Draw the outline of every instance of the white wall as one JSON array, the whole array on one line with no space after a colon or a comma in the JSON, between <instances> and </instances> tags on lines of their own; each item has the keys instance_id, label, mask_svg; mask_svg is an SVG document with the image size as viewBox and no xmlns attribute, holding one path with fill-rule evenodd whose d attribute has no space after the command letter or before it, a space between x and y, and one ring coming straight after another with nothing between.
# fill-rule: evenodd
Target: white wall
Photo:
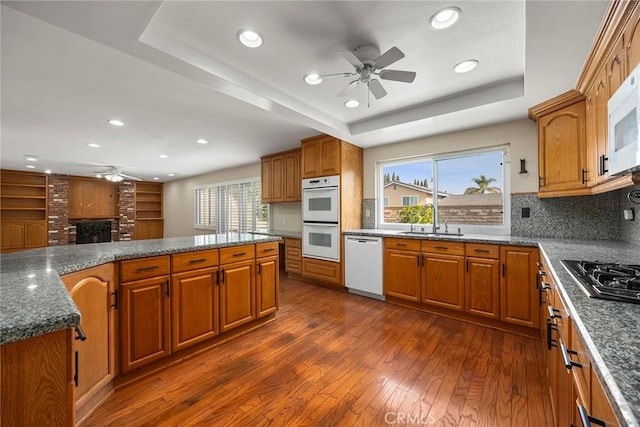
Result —
<instances>
[{"instance_id":1,"label":"white wall","mask_svg":"<svg viewBox=\"0 0 640 427\"><path fill-rule=\"evenodd\" d=\"M295 203L277 203L271 205L271 226L273 230L295 232L301 232L302 228L301 202Z\"/></svg>"},{"instance_id":2,"label":"white wall","mask_svg":"<svg viewBox=\"0 0 640 427\"><path fill-rule=\"evenodd\" d=\"M260 162L257 163L241 167L214 172L167 183L164 184L163 197L164 211L163 209L164 221L164 237L172 237L205 234L210 234L211 230L195 229L193 226L194 185L219 183L255 177L259 177L261 173Z\"/></svg>"},{"instance_id":3,"label":"white wall","mask_svg":"<svg viewBox=\"0 0 640 427\"><path fill-rule=\"evenodd\" d=\"M538 187L537 158L537 128L535 123L526 119L501 124L495 125L404 142L375 147L364 150L364 199L372 199L376 197L376 162L410 157L451 152L498 145L511 144L511 193L536 192ZM520 166L520 159L526 159L527 174L519 174Z\"/></svg>"}]
</instances>

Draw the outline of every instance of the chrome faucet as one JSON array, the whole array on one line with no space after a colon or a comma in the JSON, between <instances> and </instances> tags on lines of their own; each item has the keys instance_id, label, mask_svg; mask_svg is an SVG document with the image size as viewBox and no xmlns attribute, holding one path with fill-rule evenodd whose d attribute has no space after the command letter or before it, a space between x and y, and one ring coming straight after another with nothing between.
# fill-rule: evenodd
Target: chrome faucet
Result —
<instances>
[{"instance_id":1,"label":"chrome faucet","mask_svg":"<svg viewBox=\"0 0 640 427\"><path fill-rule=\"evenodd\" d=\"M440 229L440 227L436 225L435 214L435 206L431 203L427 203L424 205L425 213L426 215L426 211L430 206L432 209L432 233L435 234L436 232L436 230Z\"/></svg>"}]
</instances>

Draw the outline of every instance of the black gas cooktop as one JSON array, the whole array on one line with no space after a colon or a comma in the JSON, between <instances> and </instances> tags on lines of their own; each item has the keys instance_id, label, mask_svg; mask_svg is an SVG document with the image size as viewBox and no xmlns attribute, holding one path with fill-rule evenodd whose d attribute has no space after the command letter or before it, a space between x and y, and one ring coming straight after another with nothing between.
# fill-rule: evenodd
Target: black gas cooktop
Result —
<instances>
[{"instance_id":1,"label":"black gas cooktop","mask_svg":"<svg viewBox=\"0 0 640 427\"><path fill-rule=\"evenodd\" d=\"M640 304L640 265L625 264L589 261L562 260L562 262L570 273L574 276L585 292L589 297L629 302Z\"/></svg>"}]
</instances>

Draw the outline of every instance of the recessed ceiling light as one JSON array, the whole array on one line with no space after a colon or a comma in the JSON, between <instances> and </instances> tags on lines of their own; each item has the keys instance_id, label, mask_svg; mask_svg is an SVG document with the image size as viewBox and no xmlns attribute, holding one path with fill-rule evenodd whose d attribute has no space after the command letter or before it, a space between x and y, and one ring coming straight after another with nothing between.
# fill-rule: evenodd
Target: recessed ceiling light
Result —
<instances>
[{"instance_id":1,"label":"recessed ceiling light","mask_svg":"<svg viewBox=\"0 0 640 427\"><path fill-rule=\"evenodd\" d=\"M345 107L350 108L355 108L359 106L359 101L354 99L350 99L352 100L349 100L344 103Z\"/></svg>"},{"instance_id":2,"label":"recessed ceiling light","mask_svg":"<svg viewBox=\"0 0 640 427\"><path fill-rule=\"evenodd\" d=\"M159 157L164 159L168 158L168 155L162 154L160 154Z\"/></svg>"},{"instance_id":3,"label":"recessed ceiling light","mask_svg":"<svg viewBox=\"0 0 640 427\"><path fill-rule=\"evenodd\" d=\"M37 167L33 165L26 165L26 168L33 169L34 169Z\"/></svg>"},{"instance_id":4,"label":"recessed ceiling light","mask_svg":"<svg viewBox=\"0 0 640 427\"><path fill-rule=\"evenodd\" d=\"M39 159L35 156L33 156L25 155L25 160L33 162L37 162L38 160Z\"/></svg>"},{"instance_id":5,"label":"recessed ceiling light","mask_svg":"<svg viewBox=\"0 0 640 427\"><path fill-rule=\"evenodd\" d=\"M310 73L304 76L304 81L308 84L312 85L316 85L322 82L322 78L316 73Z\"/></svg>"},{"instance_id":6,"label":"recessed ceiling light","mask_svg":"<svg viewBox=\"0 0 640 427\"><path fill-rule=\"evenodd\" d=\"M196 142L199 144L208 144L208 141L205 139L200 138L200 140L199 138Z\"/></svg>"},{"instance_id":7,"label":"recessed ceiling light","mask_svg":"<svg viewBox=\"0 0 640 427\"><path fill-rule=\"evenodd\" d=\"M472 60L466 60L459 63L455 65L453 69L457 73L464 73L469 72L476 68L479 62L474 59L470 59Z\"/></svg>"},{"instance_id":8,"label":"recessed ceiling light","mask_svg":"<svg viewBox=\"0 0 640 427\"><path fill-rule=\"evenodd\" d=\"M93 148L99 148L100 146L99 144L95 143L88 143L87 146Z\"/></svg>"},{"instance_id":9,"label":"recessed ceiling light","mask_svg":"<svg viewBox=\"0 0 640 427\"><path fill-rule=\"evenodd\" d=\"M171 177L175 176L175 173L170 173L167 175Z\"/></svg>"},{"instance_id":10,"label":"recessed ceiling light","mask_svg":"<svg viewBox=\"0 0 640 427\"><path fill-rule=\"evenodd\" d=\"M462 12L460 8L454 7L447 7L436 12L429 20L429 24L432 29L437 30L443 30L448 28L455 24L459 18Z\"/></svg>"},{"instance_id":11,"label":"recessed ceiling light","mask_svg":"<svg viewBox=\"0 0 640 427\"><path fill-rule=\"evenodd\" d=\"M159 180L159 177L153 177L153 180Z\"/></svg>"},{"instance_id":12,"label":"recessed ceiling light","mask_svg":"<svg viewBox=\"0 0 640 427\"><path fill-rule=\"evenodd\" d=\"M253 31L247 30L243 30L238 33L238 39L244 46L252 48L256 48L262 45L263 41L261 36L257 33Z\"/></svg>"},{"instance_id":13,"label":"recessed ceiling light","mask_svg":"<svg viewBox=\"0 0 640 427\"><path fill-rule=\"evenodd\" d=\"M47 174L51 174L52 172L52 170L48 169L44 170L44 173Z\"/></svg>"},{"instance_id":14,"label":"recessed ceiling light","mask_svg":"<svg viewBox=\"0 0 640 427\"><path fill-rule=\"evenodd\" d=\"M111 119L107 121L113 126L117 126L119 127L124 126L124 122L118 119Z\"/></svg>"}]
</instances>

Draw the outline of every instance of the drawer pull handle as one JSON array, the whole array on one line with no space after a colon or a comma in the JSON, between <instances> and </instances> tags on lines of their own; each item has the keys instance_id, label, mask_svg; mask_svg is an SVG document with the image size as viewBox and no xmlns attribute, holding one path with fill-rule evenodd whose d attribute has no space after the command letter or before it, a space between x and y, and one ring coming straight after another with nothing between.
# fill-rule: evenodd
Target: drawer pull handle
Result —
<instances>
[{"instance_id":1,"label":"drawer pull handle","mask_svg":"<svg viewBox=\"0 0 640 427\"><path fill-rule=\"evenodd\" d=\"M165 283L166 287L166 295L169 299L171 296L171 292L170 281L168 280L167 279Z\"/></svg>"},{"instance_id":2,"label":"drawer pull handle","mask_svg":"<svg viewBox=\"0 0 640 427\"><path fill-rule=\"evenodd\" d=\"M141 272L152 271L160 268L158 267L160 266L151 266L149 267L141 267L136 269L136 272Z\"/></svg>"},{"instance_id":3,"label":"drawer pull handle","mask_svg":"<svg viewBox=\"0 0 640 427\"><path fill-rule=\"evenodd\" d=\"M582 426L585 427L589 427L593 424L600 426L606 426L605 422L597 418L590 416L587 411L585 407L581 405L578 405L578 409L581 421Z\"/></svg>"},{"instance_id":4,"label":"drawer pull handle","mask_svg":"<svg viewBox=\"0 0 640 427\"><path fill-rule=\"evenodd\" d=\"M561 316L559 315L560 311L561 310L556 309L551 306L548 306L548 309L549 317L552 319L560 317L561 319Z\"/></svg>"},{"instance_id":5,"label":"drawer pull handle","mask_svg":"<svg viewBox=\"0 0 640 427\"><path fill-rule=\"evenodd\" d=\"M491 251L484 249L474 249L474 252L481 253L488 253Z\"/></svg>"},{"instance_id":6,"label":"drawer pull handle","mask_svg":"<svg viewBox=\"0 0 640 427\"><path fill-rule=\"evenodd\" d=\"M235 253L231 256L236 257L244 256L248 253L244 252L239 252L241 253Z\"/></svg>"},{"instance_id":7,"label":"drawer pull handle","mask_svg":"<svg viewBox=\"0 0 640 427\"><path fill-rule=\"evenodd\" d=\"M548 318L547 321L547 346L548 350L552 350L553 347L557 347L557 342L554 338L553 340L552 334L554 330L557 331L557 325L556 325L552 322L550 318Z\"/></svg>"},{"instance_id":8,"label":"drawer pull handle","mask_svg":"<svg viewBox=\"0 0 640 427\"><path fill-rule=\"evenodd\" d=\"M270 252L275 250L275 248L267 248L262 251L264 252Z\"/></svg>"},{"instance_id":9,"label":"drawer pull handle","mask_svg":"<svg viewBox=\"0 0 640 427\"><path fill-rule=\"evenodd\" d=\"M73 379L74 381L75 387L78 387L79 375L79 354L77 350L76 349L74 357L75 363L75 370Z\"/></svg>"},{"instance_id":10,"label":"drawer pull handle","mask_svg":"<svg viewBox=\"0 0 640 427\"><path fill-rule=\"evenodd\" d=\"M77 335L75 338L75 340L85 341L86 339L87 338L80 325L76 325L75 328L76 333Z\"/></svg>"},{"instance_id":11,"label":"drawer pull handle","mask_svg":"<svg viewBox=\"0 0 640 427\"><path fill-rule=\"evenodd\" d=\"M190 259L189 264L193 264L205 262L208 259L204 258L199 258L201 259L197 259L191 260Z\"/></svg>"},{"instance_id":12,"label":"drawer pull handle","mask_svg":"<svg viewBox=\"0 0 640 427\"><path fill-rule=\"evenodd\" d=\"M110 306L117 310L119 307L119 294L118 290L116 290L110 294L114 296L114 303Z\"/></svg>"},{"instance_id":13,"label":"drawer pull handle","mask_svg":"<svg viewBox=\"0 0 640 427\"><path fill-rule=\"evenodd\" d=\"M566 369L571 370L573 366L581 368L584 366L581 363L572 361L569 356L570 354L575 355L577 355L577 352L573 350L568 350L564 344L561 344L560 346L563 359Z\"/></svg>"},{"instance_id":14,"label":"drawer pull handle","mask_svg":"<svg viewBox=\"0 0 640 427\"><path fill-rule=\"evenodd\" d=\"M396 245L401 247L405 247L408 245L405 243L396 243Z\"/></svg>"},{"instance_id":15,"label":"drawer pull handle","mask_svg":"<svg viewBox=\"0 0 640 427\"><path fill-rule=\"evenodd\" d=\"M436 249L443 250L448 250L448 247L444 246L435 246Z\"/></svg>"}]
</instances>

